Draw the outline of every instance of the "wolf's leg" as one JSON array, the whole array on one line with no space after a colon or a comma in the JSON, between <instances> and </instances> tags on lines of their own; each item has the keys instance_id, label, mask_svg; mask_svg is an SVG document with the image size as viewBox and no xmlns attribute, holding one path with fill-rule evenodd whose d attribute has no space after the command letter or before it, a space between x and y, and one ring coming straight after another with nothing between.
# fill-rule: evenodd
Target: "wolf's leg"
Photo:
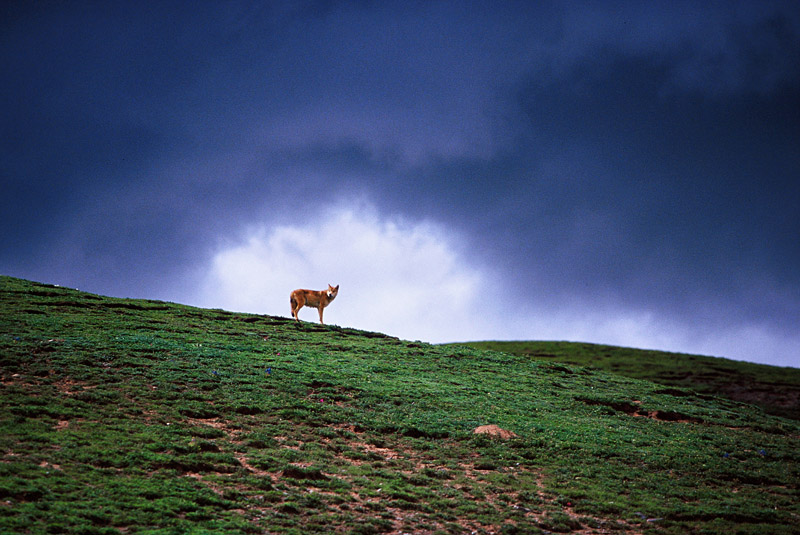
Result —
<instances>
[{"instance_id":1,"label":"wolf's leg","mask_svg":"<svg viewBox=\"0 0 800 535\"><path fill-rule=\"evenodd\" d=\"M298 315L299 311L303 306L305 304L305 300L303 299L291 297L290 299L290 303L292 310L292 314L298 323L299 319Z\"/></svg>"}]
</instances>

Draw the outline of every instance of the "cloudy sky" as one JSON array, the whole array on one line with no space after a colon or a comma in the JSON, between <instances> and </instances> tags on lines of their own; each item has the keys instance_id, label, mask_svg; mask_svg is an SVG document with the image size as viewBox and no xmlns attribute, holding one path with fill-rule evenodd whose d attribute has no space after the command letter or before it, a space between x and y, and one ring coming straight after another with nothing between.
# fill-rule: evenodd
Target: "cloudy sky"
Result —
<instances>
[{"instance_id":1,"label":"cloudy sky","mask_svg":"<svg viewBox=\"0 0 800 535\"><path fill-rule=\"evenodd\" d=\"M687 352L800 367L800 9L796 1L509 2L307 1L282 2L6 2L0 10L0 184L0 273L116 296L161 299L208 307L289 316L289 291L340 284L340 296L326 311L326 322L433 342L496 339L573 340ZM301 319L316 321L316 310L303 309Z\"/></svg>"}]
</instances>

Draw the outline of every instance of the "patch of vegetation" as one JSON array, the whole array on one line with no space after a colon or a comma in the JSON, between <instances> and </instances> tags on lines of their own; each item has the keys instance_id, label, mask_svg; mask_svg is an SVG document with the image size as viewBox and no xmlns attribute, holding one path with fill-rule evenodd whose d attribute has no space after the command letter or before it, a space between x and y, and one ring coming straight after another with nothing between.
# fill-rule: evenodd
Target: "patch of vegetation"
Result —
<instances>
[{"instance_id":1,"label":"patch of vegetation","mask_svg":"<svg viewBox=\"0 0 800 535\"><path fill-rule=\"evenodd\" d=\"M113 299L1 276L0 280L0 533L466 533L793 533L800 514L800 423L767 414L754 406L580 366L464 346L433 346L350 329L150 301ZM472 433L473 428L492 423L517 435L509 440Z\"/></svg>"},{"instance_id":2,"label":"patch of vegetation","mask_svg":"<svg viewBox=\"0 0 800 535\"><path fill-rule=\"evenodd\" d=\"M720 396L746 403L756 404L769 414L800 420L800 368L778 367L713 357L654 351L585 343L533 341L487 341L465 343L470 347L500 351L545 361L590 367L633 378L651 381L671 387L661 389L658 393L680 397L707 395Z\"/></svg>"}]
</instances>

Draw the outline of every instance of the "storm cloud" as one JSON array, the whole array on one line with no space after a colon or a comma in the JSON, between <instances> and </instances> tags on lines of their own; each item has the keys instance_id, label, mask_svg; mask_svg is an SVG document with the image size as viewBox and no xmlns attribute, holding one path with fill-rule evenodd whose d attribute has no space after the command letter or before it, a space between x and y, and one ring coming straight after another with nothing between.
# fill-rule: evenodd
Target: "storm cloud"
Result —
<instances>
[{"instance_id":1,"label":"storm cloud","mask_svg":"<svg viewBox=\"0 0 800 535\"><path fill-rule=\"evenodd\" d=\"M294 288L346 281L335 304L342 324L432 341L502 338L571 339L701 353L786 365L800 366L800 176L800 10L791 2L697 3L690 2L396 3L327 2L196 4L19 4L4 7L0 47L3 93L1 136L0 272L112 295L157 298L289 316L285 295ZM370 300L383 286L394 298ZM308 256L313 247L323 247L321 258Z\"/></svg>"}]
</instances>

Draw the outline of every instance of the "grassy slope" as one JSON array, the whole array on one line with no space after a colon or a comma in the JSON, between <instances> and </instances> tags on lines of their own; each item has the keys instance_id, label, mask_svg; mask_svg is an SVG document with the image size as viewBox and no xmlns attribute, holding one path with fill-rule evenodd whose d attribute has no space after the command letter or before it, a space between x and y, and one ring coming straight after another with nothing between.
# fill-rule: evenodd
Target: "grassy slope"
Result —
<instances>
[{"instance_id":1,"label":"grassy slope","mask_svg":"<svg viewBox=\"0 0 800 535\"><path fill-rule=\"evenodd\" d=\"M114 299L3 277L0 281L0 527L1 533L403 533L537 533L547 531L586 533L793 533L800 518L800 423L767 415L752 406L591 369L466 347L429 346L354 330L293 323L283 318L238 314L158 302ZM470 434L480 424L496 424L519 435L508 441Z\"/></svg>"},{"instance_id":2,"label":"grassy slope","mask_svg":"<svg viewBox=\"0 0 800 535\"><path fill-rule=\"evenodd\" d=\"M583 343L526 341L518 342L489 342L468 342L471 347L501 351L518 355L582 366L589 366L634 378L649 380L665 385L691 389L702 394L723 396L739 401L758 405L768 413L800 420L800 369L756 364L712 357L671 353Z\"/></svg>"}]
</instances>

